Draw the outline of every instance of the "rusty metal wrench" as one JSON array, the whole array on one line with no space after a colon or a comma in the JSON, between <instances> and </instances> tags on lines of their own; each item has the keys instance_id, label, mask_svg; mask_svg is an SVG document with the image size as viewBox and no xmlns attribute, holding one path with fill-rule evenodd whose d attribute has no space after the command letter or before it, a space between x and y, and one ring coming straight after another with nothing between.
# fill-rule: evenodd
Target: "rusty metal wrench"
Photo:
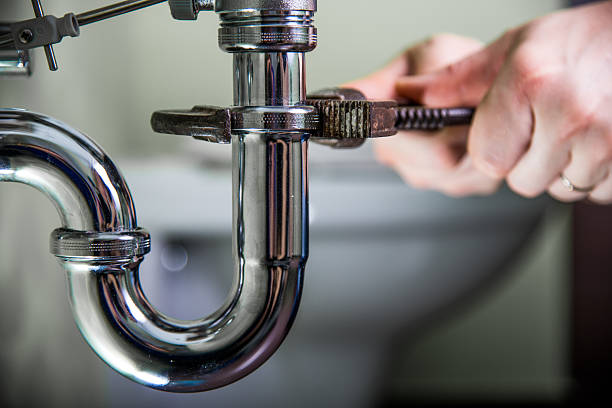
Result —
<instances>
[{"instance_id":1,"label":"rusty metal wrench","mask_svg":"<svg viewBox=\"0 0 612 408\"><path fill-rule=\"evenodd\" d=\"M444 108L431 108L420 106L399 104L395 101L368 101L360 91L344 88L333 88L316 92L308 96L306 104L317 108L319 119L319 131L312 141L338 148L360 147L368 138L382 137L395 135L399 130L417 130L434 131L449 126L470 125L476 109L468 107Z\"/></svg>"}]
</instances>

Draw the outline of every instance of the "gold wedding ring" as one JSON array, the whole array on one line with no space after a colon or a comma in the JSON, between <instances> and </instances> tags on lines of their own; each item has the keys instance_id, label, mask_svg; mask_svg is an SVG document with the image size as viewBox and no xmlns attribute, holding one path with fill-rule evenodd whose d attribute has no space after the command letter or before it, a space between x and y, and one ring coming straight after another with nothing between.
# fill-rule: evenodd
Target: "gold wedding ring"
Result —
<instances>
[{"instance_id":1,"label":"gold wedding ring","mask_svg":"<svg viewBox=\"0 0 612 408\"><path fill-rule=\"evenodd\" d=\"M571 192L585 193L589 193L593 191L595 187L596 186L585 187L587 188L575 186L564 174L560 174L560 179L562 183L567 190Z\"/></svg>"}]
</instances>

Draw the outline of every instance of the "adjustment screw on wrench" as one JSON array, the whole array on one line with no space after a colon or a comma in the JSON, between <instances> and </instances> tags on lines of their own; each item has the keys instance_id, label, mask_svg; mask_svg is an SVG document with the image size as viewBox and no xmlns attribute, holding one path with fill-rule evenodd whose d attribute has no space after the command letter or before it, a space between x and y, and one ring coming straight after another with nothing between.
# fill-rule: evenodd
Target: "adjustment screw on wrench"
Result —
<instances>
[{"instance_id":1,"label":"adjustment screw on wrench","mask_svg":"<svg viewBox=\"0 0 612 408\"><path fill-rule=\"evenodd\" d=\"M30 29L25 29L20 32L19 37L19 41L23 44L27 44L33 41L34 35Z\"/></svg>"}]
</instances>

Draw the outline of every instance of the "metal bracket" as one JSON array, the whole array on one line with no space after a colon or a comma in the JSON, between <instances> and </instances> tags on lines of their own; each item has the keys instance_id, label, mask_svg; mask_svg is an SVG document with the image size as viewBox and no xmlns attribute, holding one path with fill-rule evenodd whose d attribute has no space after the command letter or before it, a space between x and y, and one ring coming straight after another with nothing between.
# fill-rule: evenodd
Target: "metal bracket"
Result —
<instances>
[{"instance_id":1,"label":"metal bracket","mask_svg":"<svg viewBox=\"0 0 612 408\"><path fill-rule=\"evenodd\" d=\"M25 50L43 46L50 71L56 71L58 68L53 49L52 44L58 43L66 36L76 37L80 34L79 25L74 14L70 13L59 19L53 16L45 16L43 10L42 6L39 0L31 0L32 5L34 12L36 18L11 24L11 33L0 38L0 47L12 43L15 49L20 50Z\"/></svg>"},{"instance_id":2,"label":"metal bracket","mask_svg":"<svg viewBox=\"0 0 612 408\"><path fill-rule=\"evenodd\" d=\"M36 18L9 24L10 29L8 33L0 33L0 49L9 48L20 50L27 50L39 47L44 48L50 70L54 71L58 69L52 45L59 43L65 36L76 37L80 35L80 27L168 1L166 0L126 0L100 8L75 15L70 12L60 19L53 16L45 16L42 7L40 0L31 0ZM170 7L172 14L183 19L195 19L200 11L214 9L214 0L170 0Z\"/></svg>"},{"instance_id":3,"label":"metal bracket","mask_svg":"<svg viewBox=\"0 0 612 408\"><path fill-rule=\"evenodd\" d=\"M11 32L13 36L15 48L21 50L31 49L58 43L65 37L78 37L80 33L79 25L75 16L72 12L61 18L57 18L53 16L47 16L19 22L11 24Z\"/></svg>"}]
</instances>

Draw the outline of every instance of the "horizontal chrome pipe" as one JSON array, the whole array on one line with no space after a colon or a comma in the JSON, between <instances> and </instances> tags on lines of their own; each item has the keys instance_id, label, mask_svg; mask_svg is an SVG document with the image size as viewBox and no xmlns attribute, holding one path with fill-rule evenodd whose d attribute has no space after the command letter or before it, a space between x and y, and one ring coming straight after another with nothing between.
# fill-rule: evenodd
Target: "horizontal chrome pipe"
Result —
<instances>
[{"instance_id":1,"label":"horizontal chrome pipe","mask_svg":"<svg viewBox=\"0 0 612 408\"><path fill-rule=\"evenodd\" d=\"M18 110L0 110L0 181L19 182L33 186L49 197L58 209L63 227L52 234L52 249L66 270L72 307L76 322L84 337L99 356L122 375L148 386L172 392L192 392L213 389L240 379L262 364L277 348L287 333L296 314L301 294L304 267L307 254L307 220L306 135L270 135L254 133L234 135L234 280L233 289L224 305L209 317L194 321L180 321L161 314L146 299L139 282L139 266L146 252L147 235L137 225L133 202L126 184L117 169L101 149L83 135L61 123L44 116Z\"/></svg>"},{"instance_id":2,"label":"horizontal chrome pipe","mask_svg":"<svg viewBox=\"0 0 612 408\"><path fill-rule=\"evenodd\" d=\"M100 147L80 133L64 124L49 117L15 109L0 109L0 181L24 183L37 189L51 199L58 211L64 228L75 230L109 232L135 229L137 225L134 207L131 195L127 186L119 172L110 159Z\"/></svg>"}]
</instances>

